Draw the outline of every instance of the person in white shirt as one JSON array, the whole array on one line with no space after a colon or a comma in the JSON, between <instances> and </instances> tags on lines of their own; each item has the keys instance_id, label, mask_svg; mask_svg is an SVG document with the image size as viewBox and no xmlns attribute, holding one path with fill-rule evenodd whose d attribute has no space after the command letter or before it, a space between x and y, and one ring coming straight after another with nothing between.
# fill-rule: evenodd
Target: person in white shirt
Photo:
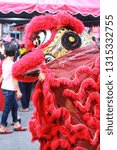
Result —
<instances>
[{"instance_id":1,"label":"person in white shirt","mask_svg":"<svg viewBox=\"0 0 117 150\"><path fill-rule=\"evenodd\" d=\"M4 45L6 58L3 60L2 67L2 74L1 78L2 82L1 89L2 87L2 91L5 97L5 104L1 119L0 132L0 134L7 134L12 133L12 130L7 129L6 127L8 116L10 112L11 111L13 119L14 125L14 131L25 131L28 129L25 127L21 126L19 122L18 121L17 109L18 110L17 98L21 98L22 97L22 93L20 92L20 88L19 88L17 80L12 77L12 67L14 63L14 59L15 53L17 49L17 46L14 44L9 43L11 42L6 42Z\"/></svg>"}]
</instances>

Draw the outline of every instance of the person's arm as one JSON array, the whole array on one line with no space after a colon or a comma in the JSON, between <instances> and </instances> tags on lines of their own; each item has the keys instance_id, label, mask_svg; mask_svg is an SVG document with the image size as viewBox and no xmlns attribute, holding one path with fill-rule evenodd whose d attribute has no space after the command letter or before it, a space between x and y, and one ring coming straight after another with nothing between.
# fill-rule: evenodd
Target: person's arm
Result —
<instances>
[{"instance_id":1,"label":"person's arm","mask_svg":"<svg viewBox=\"0 0 117 150\"><path fill-rule=\"evenodd\" d=\"M3 79L2 74L0 76L0 83L1 83Z\"/></svg>"},{"instance_id":2,"label":"person's arm","mask_svg":"<svg viewBox=\"0 0 117 150\"><path fill-rule=\"evenodd\" d=\"M13 83L16 91L16 95L17 99L20 99L22 96L22 94L19 87L18 82L14 77L13 79Z\"/></svg>"},{"instance_id":3,"label":"person's arm","mask_svg":"<svg viewBox=\"0 0 117 150\"><path fill-rule=\"evenodd\" d=\"M38 78L40 82L43 82L45 79L45 74L43 73L41 68L40 67L40 72Z\"/></svg>"}]
</instances>

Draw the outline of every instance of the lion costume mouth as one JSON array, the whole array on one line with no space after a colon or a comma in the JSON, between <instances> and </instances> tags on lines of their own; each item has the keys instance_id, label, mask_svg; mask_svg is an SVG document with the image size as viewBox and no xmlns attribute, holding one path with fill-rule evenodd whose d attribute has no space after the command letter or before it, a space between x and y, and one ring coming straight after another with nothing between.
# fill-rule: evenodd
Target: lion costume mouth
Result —
<instances>
[{"instance_id":1,"label":"lion costume mouth","mask_svg":"<svg viewBox=\"0 0 117 150\"><path fill-rule=\"evenodd\" d=\"M23 78L30 77L38 77L39 76L39 72L40 71L36 70L29 73L25 73L21 75L25 77Z\"/></svg>"},{"instance_id":2,"label":"lion costume mouth","mask_svg":"<svg viewBox=\"0 0 117 150\"><path fill-rule=\"evenodd\" d=\"M22 75L24 78L33 77L38 77L40 72L40 67L39 66L35 67L37 68L31 69L23 73Z\"/></svg>"}]
</instances>

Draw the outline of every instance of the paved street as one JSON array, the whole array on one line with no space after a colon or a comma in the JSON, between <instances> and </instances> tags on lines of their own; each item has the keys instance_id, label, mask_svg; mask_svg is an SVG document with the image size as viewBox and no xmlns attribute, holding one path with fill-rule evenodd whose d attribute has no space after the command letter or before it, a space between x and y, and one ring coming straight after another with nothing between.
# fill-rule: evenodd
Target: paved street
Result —
<instances>
[{"instance_id":1,"label":"paved street","mask_svg":"<svg viewBox=\"0 0 117 150\"><path fill-rule=\"evenodd\" d=\"M28 131L24 131L26 132L13 132L12 134L2 135L0 133L0 150L39 150L39 143L37 141L32 143L31 140L31 133ZM33 110L33 107L31 102L30 107L30 111L28 112L18 112L21 117L22 121L22 125L24 126L28 126L28 122L32 114ZM13 129L13 128L10 124L12 121L11 114L9 115L8 124L8 128ZM0 113L0 120L1 118L1 111ZM19 104L20 106L20 102L18 102Z\"/></svg>"}]
</instances>

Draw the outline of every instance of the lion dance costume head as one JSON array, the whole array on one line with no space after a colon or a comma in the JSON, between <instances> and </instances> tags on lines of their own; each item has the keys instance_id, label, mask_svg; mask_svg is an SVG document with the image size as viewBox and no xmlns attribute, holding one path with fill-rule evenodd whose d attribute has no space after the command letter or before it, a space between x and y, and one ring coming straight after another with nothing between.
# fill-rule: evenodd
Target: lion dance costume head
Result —
<instances>
[{"instance_id":1,"label":"lion dance costume head","mask_svg":"<svg viewBox=\"0 0 117 150\"><path fill-rule=\"evenodd\" d=\"M29 128L32 134L32 141L37 140L40 142L40 150L99 150L99 139L100 111L100 99L99 92L100 88L99 79L99 51L95 44L89 40L88 44L83 44L88 42L84 38L85 34L84 33L84 27L83 23L66 12L62 12L55 15L48 14L34 17L31 21L27 24L25 32L25 45L27 49L32 50L28 54L24 56L14 64L12 72L15 78L21 81L30 82L37 81L33 94L32 99L33 97L34 110L33 114L29 122ZM42 82L38 81L38 78L41 71L45 74L45 80Z\"/></svg>"}]
</instances>

